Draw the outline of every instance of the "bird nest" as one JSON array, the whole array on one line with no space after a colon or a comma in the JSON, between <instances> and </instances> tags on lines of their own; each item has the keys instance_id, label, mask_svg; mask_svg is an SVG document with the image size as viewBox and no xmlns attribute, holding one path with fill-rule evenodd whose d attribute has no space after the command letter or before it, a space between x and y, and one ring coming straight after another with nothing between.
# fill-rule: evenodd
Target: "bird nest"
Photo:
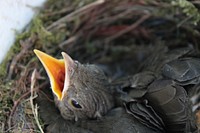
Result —
<instances>
[{"instance_id":1,"label":"bird nest","mask_svg":"<svg viewBox=\"0 0 200 133\"><path fill-rule=\"evenodd\" d=\"M83 63L92 63L99 64L113 68L108 73L114 78L135 73L146 58L157 50L159 56L159 50L161 46L171 49L190 45L200 51L200 35L199 28L200 12L199 14L200 4L198 1L176 0L169 1L151 0L96 0L98 1L90 0L58 0L49 0L41 11L26 30L22 34L18 35L16 42L1 65L0 72L0 115L0 132L43 132L44 125L38 112L38 107L34 100L41 89L45 89L49 84L48 78L43 68L34 54L33 49L39 49L57 58L61 58L61 51L65 51L75 59ZM196 116L200 116L199 112Z\"/></svg>"}]
</instances>

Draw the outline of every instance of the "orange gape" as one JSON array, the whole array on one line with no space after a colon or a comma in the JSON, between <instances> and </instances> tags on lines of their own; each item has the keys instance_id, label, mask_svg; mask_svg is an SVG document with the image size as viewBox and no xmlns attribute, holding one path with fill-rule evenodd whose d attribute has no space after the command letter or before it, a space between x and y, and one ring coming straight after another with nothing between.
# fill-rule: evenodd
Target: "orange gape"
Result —
<instances>
[{"instance_id":1,"label":"orange gape","mask_svg":"<svg viewBox=\"0 0 200 133\"><path fill-rule=\"evenodd\" d=\"M64 86L65 74L65 67L64 60L62 59L56 59L38 50L34 50L35 53L39 59L42 63L50 79L50 83L52 88L52 90L56 96L57 96L60 101L62 97L62 91Z\"/></svg>"}]
</instances>

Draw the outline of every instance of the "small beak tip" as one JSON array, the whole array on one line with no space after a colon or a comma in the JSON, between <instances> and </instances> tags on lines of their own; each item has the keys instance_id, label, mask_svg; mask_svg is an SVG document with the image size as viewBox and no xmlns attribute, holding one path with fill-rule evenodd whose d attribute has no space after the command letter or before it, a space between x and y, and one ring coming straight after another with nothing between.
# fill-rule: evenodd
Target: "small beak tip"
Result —
<instances>
[{"instance_id":1,"label":"small beak tip","mask_svg":"<svg viewBox=\"0 0 200 133\"><path fill-rule=\"evenodd\" d=\"M36 49L34 49L33 51L37 56L40 52L42 52Z\"/></svg>"},{"instance_id":2,"label":"small beak tip","mask_svg":"<svg viewBox=\"0 0 200 133\"><path fill-rule=\"evenodd\" d=\"M67 55L66 54L65 52L61 52L61 53L63 57Z\"/></svg>"},{"instance_id":3,"label":"small beak tip","mask_svg":"<svg viewBox=\"0 0 200 133\"><path fill-rule=\"evenodd\" d=\"M68 59L69 57L65 52L61 52L62 55L64 60Z\"/></svg>"},{"instance_id":4,"label":"small beak tip","mask_svg":"<svg viewBox=\"0 0 200 133\"><path fill-rule=\"evenodd\" d=\"M39 51L36 49L33 50L35 54L37 52Z\"/></svg>"}]
</instances>

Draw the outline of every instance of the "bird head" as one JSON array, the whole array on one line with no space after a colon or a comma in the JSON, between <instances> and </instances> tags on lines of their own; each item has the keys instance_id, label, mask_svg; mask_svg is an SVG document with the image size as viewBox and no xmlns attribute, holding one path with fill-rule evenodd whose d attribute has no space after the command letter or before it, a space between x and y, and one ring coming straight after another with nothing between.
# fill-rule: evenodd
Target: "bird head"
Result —
<instances>
[{"instance_id":1,"label":"bird head","mask_svg":"<svg viewBox=\"0 0 200 133\"><path fill-rule=\"evenodd\" d=\"M49 55L38 50L33 50L43 65L47 73L50 80L51 87L54 97L55 103L60 111L61 115L66 119L70 120L75 119L76 121L79 119L94 119L103 115L114 106L112 94L108 87L108 81L102 70L95 65L87 64L82 64L77 61L74 61L69 55L64 52L62 52L63 59L56 59L50 56Z\"/></svg>"}]
</instances>

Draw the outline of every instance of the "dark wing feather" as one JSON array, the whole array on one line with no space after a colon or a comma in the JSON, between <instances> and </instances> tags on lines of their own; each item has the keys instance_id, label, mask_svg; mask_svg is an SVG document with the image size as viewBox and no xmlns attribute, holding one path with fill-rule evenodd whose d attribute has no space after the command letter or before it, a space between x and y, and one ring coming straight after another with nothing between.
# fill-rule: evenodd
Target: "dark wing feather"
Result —
<instances>
[{"instance_id":1,"label":"dark wing feather","mask_svg":"<svg viewBox=\"0 0 200 133\"><path fill-rule=\"evenodd\" d=\"M172 61L164 65L162 70L162 74L167 77L171 79L173 79L181 83L188 81L191 81L186 83L191 84L197 84L199 82L200 72L200 61L199 59L191 58L183 58L185 59L180 59ZM197 79L199 80L195 80L195 78ZM192 82L195 81L197 82Z\"/></svg>"},{"instance_id":2,"label":"dark wing feather","mask_svg":"<svg viewBox=\"0 0 200 133\"><path fill-rule=\"evenodd\" d=\"M187 94L184 88L180 86L175 84L172 80L158 80L154 82L148 87L148 91L144 97L150 101L149 105L150 104L151 105L163 120L166 126L166 128L168 132L186 132L184 133L192 132L196 130L195 122L194 121L193 116L191 113L191 108L188 95ZM182 127L183 128L178 128L178 127Z\"/></svg>"},{"instance_id":3,"label":"dark wing feather","mask_svg":"<svg viewBox=\"0 0 200 133\"><path fill-rule=\"evenodd\" d=\"M162 120L151 107L147 104L147 100L142 101L144 102L132 101L129 102L125 105L126 107L127 112L135 117L139 122L148 127L148 128L153 130L157 132L165 132L164 129L164 122Z\"/></svg>"}]
</instances>

